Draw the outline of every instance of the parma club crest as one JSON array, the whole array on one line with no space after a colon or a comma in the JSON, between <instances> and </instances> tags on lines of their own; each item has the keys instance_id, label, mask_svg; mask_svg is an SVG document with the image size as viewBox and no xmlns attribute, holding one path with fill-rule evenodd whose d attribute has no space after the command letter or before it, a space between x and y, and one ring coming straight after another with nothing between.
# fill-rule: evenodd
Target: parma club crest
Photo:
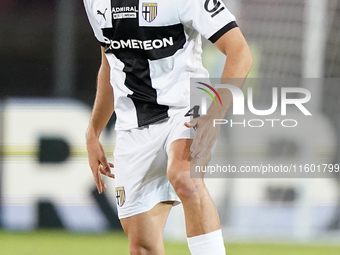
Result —
<instances>
[{"instance_id":1,"label":"parma club crest","mask_svg":"<svg viewBox=\"0 0 340 255\"><path fill-rule=\"evenodd\" d=\"M126 197L125 195L125 191L124 187L117 187L116 190L116 201L118 206L122 207L124 205Z\"/></svg>"},{"instance_id":2,"label":"parma club crest","mask_svg":"<svg viewBox=\"0 0 340 255\"><path fill-rule=\"evenodd\" d=\"M150 23L151 22L157 17L157 3L143 3L142 6L142 15L145 20Z\"/></svg>"}]
</instances>

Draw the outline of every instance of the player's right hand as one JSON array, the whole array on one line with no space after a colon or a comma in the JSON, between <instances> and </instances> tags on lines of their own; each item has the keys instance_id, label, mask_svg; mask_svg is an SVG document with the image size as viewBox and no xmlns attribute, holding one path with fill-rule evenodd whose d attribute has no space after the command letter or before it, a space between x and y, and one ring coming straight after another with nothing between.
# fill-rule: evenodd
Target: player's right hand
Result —
<instances>
[{"instance_id":1,"label":"player's right hand","mask_svg":"<svg viewBox=\"0 0 340 255\"><path fill-rule=\"evenodd\" d=\"M88 136L86 140L87 144L87 149L88 153L89 163L99 194L100 194L104 191L107 191L107 187L102 178L102 174L111 178L115 178L114 174L111 173L111 168L114 168L113 164L107 162L107 160L105 152L98 138L96 137L90 137Z\"/></svg>"}]
</instances>

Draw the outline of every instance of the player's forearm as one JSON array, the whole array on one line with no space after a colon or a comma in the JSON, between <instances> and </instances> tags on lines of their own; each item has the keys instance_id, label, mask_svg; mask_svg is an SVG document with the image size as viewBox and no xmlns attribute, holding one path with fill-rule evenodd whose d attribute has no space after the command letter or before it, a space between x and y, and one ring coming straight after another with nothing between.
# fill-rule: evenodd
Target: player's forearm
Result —
<instances>
[{"instance_id":1,"label":"player's forearm","mask_svg":"<svg viewBox=\"0 0 340 255\"><path fill-rule=\"evenodd\" d=\"M249 49L247 45L243 45L245 46L240 49L228 54L224 69L222 76L222 84L228 83L242 88L245 80L251 68L252 64L252 56ZM212 104L208 110L207 114L211 115L215 118L223 118L232 106L233 98L230 90L226 89L219 89L217 93L221 96L222 106L218 105Z\"/></svg>"},{"instance_id":2,"label":"player's forearm","mask_svg":"<svg viewBox=\"0 0 340 255\"><path fill-rule=\"evenodd\" d=\"M101 133L104 129L113 113L114 109L114 104L113 89L110 83L110 70L109 66L105 63L103 63L99 71L98 76L98 81L96 97L93 111L92 115L87 134L87 137L99 137Z\"/></svg>"}]
</instances>

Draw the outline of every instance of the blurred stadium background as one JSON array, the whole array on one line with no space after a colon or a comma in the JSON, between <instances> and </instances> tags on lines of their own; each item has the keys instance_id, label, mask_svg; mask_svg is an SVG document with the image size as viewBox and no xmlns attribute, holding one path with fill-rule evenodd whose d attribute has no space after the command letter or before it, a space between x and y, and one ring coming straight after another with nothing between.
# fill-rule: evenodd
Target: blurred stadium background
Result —
<instances>
[{"instance_id":1,"label":"blurred stadium background","mask_svg":"<svg viewBox=\"0 0 340 255\"><path fill-rule=\"evenodd\" d=\"M103 254L127 254L127 242L116 216L115 205L114 182L108 182L109 192L101 196L97 194L88 166L84 138L95 94L96 75L100 64L100 50L87 20L81 1L24 0L0 0L0 229L0 254L91 254L95 252ZM223 227L230 254L340 254L340 179L338 175L328 179L247 179L208 179L207 183L220 212ZM301 78L325 78L340 81L340 0L227 0L226 5L235 14L253 53L255 62L250 77ZM324 163L340 163L340 82L338 86L316 86L314 93L318 98L317 111L326 116L324 120L329 129L320 135L323 148L314 155ZM165 232L169 254L189 254L185 244L184 220L180 208L175 208L169 219ZM261 156L265 159L275 155L289 160L308 148L307 144L300 146L286 137L273 141L263 136L262 142L270 143L273 149ZM211 44L204 41L204 63L213 77L218 77L222 71L224 58ZM102 137L103 142L110 159L114 146L114 117ZM255 100L265 103L270 94L258 93ZM257 151L248 151L249 156Z\"/></svg>"}]
</instances>

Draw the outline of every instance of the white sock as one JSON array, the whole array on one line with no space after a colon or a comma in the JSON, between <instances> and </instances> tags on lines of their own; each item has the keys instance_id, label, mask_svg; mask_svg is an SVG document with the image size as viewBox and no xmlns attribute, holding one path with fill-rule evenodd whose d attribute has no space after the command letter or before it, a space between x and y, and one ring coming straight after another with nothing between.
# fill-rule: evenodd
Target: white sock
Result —
<instances>
[{"instance_id":1,"label":"white sock","mask_svg":"<svg viewBox=\"0 0 340 255\"><path fill-rule=\"evenodd\" d=\"M226 253L224 242L221 229L218 230L207 234L187 238L189 249L191 253L191 255L225 255Z\"/></svg>"}]
</instances>

